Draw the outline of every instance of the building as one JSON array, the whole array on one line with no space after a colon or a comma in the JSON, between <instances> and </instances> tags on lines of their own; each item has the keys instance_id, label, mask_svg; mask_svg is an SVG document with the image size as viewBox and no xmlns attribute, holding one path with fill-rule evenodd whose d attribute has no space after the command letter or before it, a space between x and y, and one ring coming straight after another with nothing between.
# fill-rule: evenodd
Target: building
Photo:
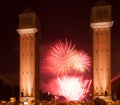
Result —
<instances>
[{"instance_id":1,"label":"building","mask_svg":"<svg viewBox=\"0 0 120 105\"><path fill-rule=\"evenodd\" d=\"M93 98L99 97L97 98L111 99L111 28L113 24L111 13L112 6L104 1L105 0L100 0L96 5L92 7L90 22L90 27L92 28L93 50Z\"/></svg>"},{"instance_id":2,"label":"building","mask_svg":"<svg viewBox=\"0 0 120 105\"><path fill-rule=\"evenodd\" d=\"M40 57L39 59L40 53L39 55L40 43L39 45L40 39L40 25L35 12L31 9L33 8L27 8L26 10L22 12L19 16L19 29L17 29L18 34L19 32L20 38L20 101L31 100L33 100L39 97L39 65L40 67L39 63Z\"/></svg>"}]
</instances>

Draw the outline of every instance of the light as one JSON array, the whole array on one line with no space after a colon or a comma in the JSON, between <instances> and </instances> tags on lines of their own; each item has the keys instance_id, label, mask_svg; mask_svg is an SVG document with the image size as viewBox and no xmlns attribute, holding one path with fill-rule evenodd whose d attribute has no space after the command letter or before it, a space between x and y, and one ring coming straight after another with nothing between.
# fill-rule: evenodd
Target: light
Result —
<instances>
[{"instance_id":1,"label":"light","mask_svg":"<svg viewBox=\"0 0 120 105\"><path fill-rule=\"evenodd\" d=\"M91 23L90 27L91 25L91 28L95 29L98 28L107 28L112 27L112 26L114 22L112 21L108 22L103 22Z\"/></svg>"},{"instance_id":2,"label":"light","mask_svg":"<svg viewBox=\"0 0 120 105\"><path fill-rule=\"evenodd\" d=\"M24 101L23 104L24 105L28 105L28 101Z\"/></svg>"},{"instance_id":3,"label":"light","mask_svg":"<svg viewBox=\"0 0 120 105\"><path fill-rule=\"evenodd\" d=\"M37 28L29 28L27 29L17 29L17 31L20 35L27 34L32 34L37 32L38 31Z\"/></svg>"}]
</instances>

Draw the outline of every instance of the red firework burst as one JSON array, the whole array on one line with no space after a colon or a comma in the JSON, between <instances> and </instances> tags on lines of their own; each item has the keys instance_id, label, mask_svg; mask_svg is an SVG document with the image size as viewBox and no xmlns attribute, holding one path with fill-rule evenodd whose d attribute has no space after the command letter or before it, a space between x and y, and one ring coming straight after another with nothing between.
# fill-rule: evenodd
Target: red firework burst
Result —
<instances>
[{"instance_id":1,"label":"red firework burst","mask_svg":"<svg viewBox=\"0 0 120 105\"><path fill-rule=\"evenodd\" d=\"M70 42L67 41L67 40L64 42L63 42L59 40L60 41L56 42L53 46L50 46L50 48L48 52L47 53L46 57L44 61L45 65L45 70L49 71L52 75L67 75L70 71L74 70L82 72L84 72L84 71L89 69L90 65L90 59L88 55L83 51L79 51L75 50L75 45Z\"/></svg>"},{"instance_id":2,"label":"red firework burst","mask_svg":"<svg viewBox=\"0 0 120 105\"><path fill-rule=\"evenodd\" d=\"M73 60L76 54L75 45L71 44L72 43L67 41L67 40L64 42L63 42L59 40L60 41L56 42L53 46L50 46L50 48L46 56L45 60L46 66L47 64L46 69L52 73L54 75L64 75L68 73L71 69L73 64Z\"/></svg>"}]
</instances>

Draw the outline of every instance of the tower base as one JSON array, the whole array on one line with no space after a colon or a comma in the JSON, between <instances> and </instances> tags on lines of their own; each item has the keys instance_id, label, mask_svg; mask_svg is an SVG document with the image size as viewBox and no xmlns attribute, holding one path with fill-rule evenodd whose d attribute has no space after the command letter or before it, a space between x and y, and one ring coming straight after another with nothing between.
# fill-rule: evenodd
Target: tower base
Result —
<instances>
[{"instance_id":1,"label":"tower base","mask_svg":"<svg viewBox=\"0 0 120 105\"><path fill-rule=\"evenodd\" d=\"M20 102L33 101L35 101L35 97L19 97Z\"/></svg>"},{"instance_id":2,"label":"tower base","mask_svg":"<svg viewBox=\"0 0 120 105\"><path fill-rule=\"evenodd\" d=\"M106 101L110 101L111 100L111 96L94 96L93 99L98 98L102 99Z\"/></svg>"}]
</instances>

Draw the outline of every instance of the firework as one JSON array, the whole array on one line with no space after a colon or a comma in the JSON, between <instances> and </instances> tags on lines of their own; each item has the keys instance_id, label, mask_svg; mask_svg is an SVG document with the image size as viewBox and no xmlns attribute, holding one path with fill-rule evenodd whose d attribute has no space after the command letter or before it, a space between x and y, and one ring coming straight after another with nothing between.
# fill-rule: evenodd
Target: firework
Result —
<instances>
[{"instance_id":1,"label":"firework","mask_svg":"<svg viewBox=\"0 0 120 105\"><path fill-rule=\"evenodd\" d=\"M53 75L66 75L72 71L75 70L73 71L86 72L84 71L89 70L90 66L90 57L83 51L81 51L75 50L75 45L70 42L67 41L63 42L59 40L60 41L56 42L53 46L50 46L50 49L48 51L44 60L44 64L45 65L44 67L46 71L47 69L47 73L49 72Z\"/></svg>"},{"instance_id":2,"label":"firework","mask_svg":"<svg viewBox=\"0 0 120 105\"><path fill-rule=\"evenodd\" d=\"M89 71L91 66L91 62L90 58L87 53L86 53L83 51L78 51L75 58L74 57L74 61L73 70L77 70L81 72L85 72L87 69Z\"/></svg>"},{"instance_id":3,"label":"firework","mask_svg":"<svg viewBox=\"0 0 120 105\"><path fill-rule=\"evenodd\" d=\"M67 41L67 40L64 42L63 42L59 40L60 41L56 42L53 46L50 46L50 48L48 52L47 53L45 60L44 60L46 64L46 71L47 69L50 73L51 71L51 74L56 75L66 75L71 70L74 63L74 59L76 55L75 45L71 44L72 43Z\"/></svg>"},{"instance_id":4,"label":"firework","mask_svg":"<svg viewBox=\"0 0 120 105\"><path fill-rule=\"evenodd\" d=\"M76 101L80 100L79 101L83 100L87 95L88 97L89 92L89 89L91 84L91 80L83 79L83 77L73 76L63 76L61 77L57 77L53 79L46 84L42 85L42 88L44 92L49 92L54 95L58 96L62 96L65 97L66 100L71 101Z\"/></svg>"},{"instance_id":5,"label":"firework","mask_svg":"<svg viewBox=\"0 0 120 105\"><path fill-rule=\"evenodd\" d=\"M86 97L87 93L88 94L91 83L91 80L87 80L83 79L83 75L81 78L81 73L85 72L85 71L90 69L91 62L90 61L90 57L83 51L79 51L75 49L75 45L71 43L71 41L69 42L66 40L63 42L59 40L57 42L50 46L45 56L45 57L42 62L42 69L43 73L46 77L54 77L49 80L48 79L47 85L45 81L45 83L41 83L41 87L43 92L48 92L48 91L55 95L59 96L63 96L68 100L81 100ZM77 76L76 74L77 72Z\"/></svg>"},{"instance_id":6,"label":"firework","mask_svg":"<svg viewBox=\"0 0 120 105\"><path fill-rule=\"evenodd\" d=\"M89 91L90 86L91 84L91 80L83 80L83 78L82 77L78 78L80 77L65 77L65 76L61 78L58 78L59 88L60 86L59 94L63 96L68 100L81 100L86 97Z\"/></svg>"}]
</instances>

